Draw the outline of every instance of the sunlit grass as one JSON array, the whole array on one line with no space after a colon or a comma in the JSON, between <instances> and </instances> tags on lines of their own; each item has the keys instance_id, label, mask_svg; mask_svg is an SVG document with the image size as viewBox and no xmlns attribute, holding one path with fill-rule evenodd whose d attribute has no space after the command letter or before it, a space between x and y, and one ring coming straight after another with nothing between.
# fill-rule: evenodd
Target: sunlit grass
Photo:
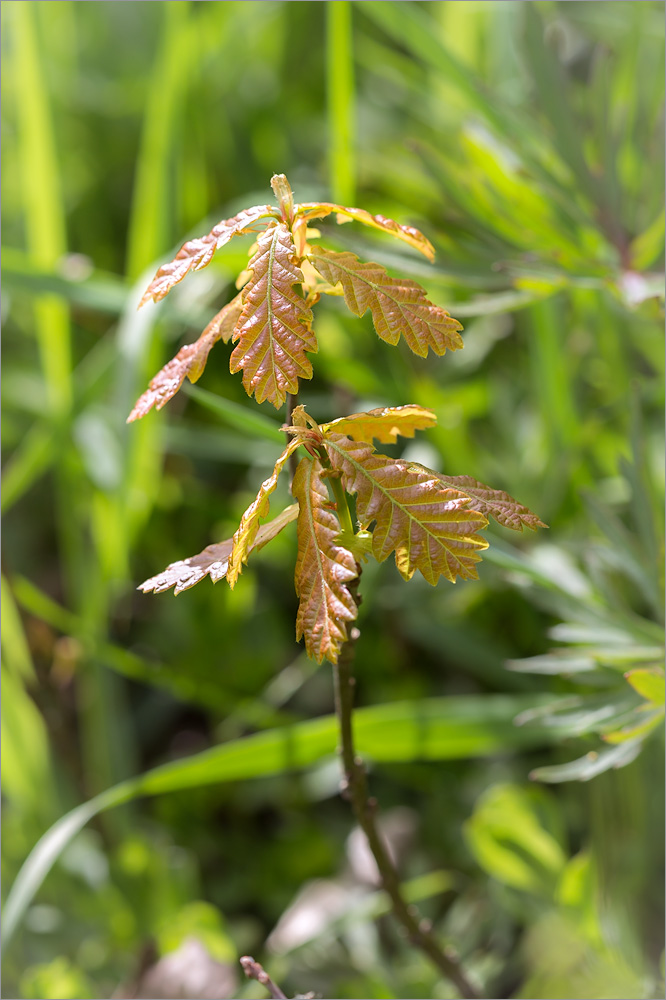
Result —
<instances>
[{"instance_id":1,"label":"sunlit grass","mask_svg":"<svg viewBox=\"0 0 666 1000\"><path fill-rule=\"evenodd\" d=\"M320 420L372 406L415 402L436 410L439 427L421 437L431 465L503 486L550 523L543 538L494 539L478 583L439 589L398 581L390 565L366 568L359 649L359 745L377 760L371 779L382 800L408 805L420 817L420 848L406 859L406 875L446 870L455 891L430 902L430 917L496 995L605 990L614 974L640 997L658 995L661 901L654 876L664 847L655 742L625 771L529 796L527 773L599 752L600 729L573 730L513 727L511 712L560 698L633 698L619 671L573 676L508 672L503 661L581 652L546 635L553 625L583 621L628 629L635 650L658 642L662 609L663 359L663 3L528 4L288 3L284 2L72 4L3 4L3 362L4 415L3 712L7 714L3 873L5 893L48 825L65 816L61 845L102 806L133 797L132 811L110 809L74 840L50 873L33 861L18 889L23 917L5 956L5 989L15 996L108 995L133 977L144 942L204 897L226 918L225 948L258 951L302 884L311 878L338 878L350 819L335 794L329 673L302 669L293 634L293 536L253 561L234 592L204 584L179 598L135 596L136 582L229 533L281 448L280 414L249 407L220 343L199 385L129 428L124 420L138 395L180 342L193 339L228 296L247 247L222 252L208 271L189 277L162 307L135 308L153 269L185 239L262 197L270 172L288 172L299 199L319 197L358 205L421 227L438 249L435 265L326 220L329 239L418 281L465 325L465 351L426 361L378 342L369 323L348 320L333 299L320 305L320 353L301 399ZM326 995L440 995L435 976L400 943L385 977L386 957L367 917L351 914L310 945L279 958L290 994L313 989ZM561 844L546 893L543 868L503 845L487 808L508 785L539 840ZM418 729L395 715L407 701L422 721L444 704L471 712L468 733L443 713L437 751L418 753ZM573 926L586 972L545 968L570 950ZM181 776L170 785L119 784L141 773ZM486 847L472 857L460 836L468 820ZM365 928L365 959L347 947L351 927ZM529 884L522 890L506 878L519 862Z\"/></svg>"}]
</instances>

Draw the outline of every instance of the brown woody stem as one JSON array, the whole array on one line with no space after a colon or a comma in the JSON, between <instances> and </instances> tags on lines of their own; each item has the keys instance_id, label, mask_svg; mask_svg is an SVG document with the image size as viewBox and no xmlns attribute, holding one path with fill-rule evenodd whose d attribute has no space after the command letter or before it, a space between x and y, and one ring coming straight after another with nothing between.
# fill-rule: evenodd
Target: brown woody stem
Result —
<instances>
[{"instance_id":1,"label":"brown woody stem","mask_svg":"<svg viewBox=\"0 0 666 1000\"><path fill-rule=\"evenodd\" d=\"M366 771L362 760L356 755L353 734L353 704L355 680L352 671L355 654L355 644L360 634L358 629L353 629L349 638L343 645L337 662L334 666L335 701L340 733L340 750L344 774L341 793L350 801L355 816L365 835L381 876L382 887L390 899L394 915L405 930L411 942L427 955L444 976L456 985L462 997L472 1000L480 995L468 980L455 955L442 949L426 922L421 919L415 906L407 904L401 892L399 876L377 827L377 801L369 797ZM361 602L357 592L359 582L358 578L347 585L357 604Z\"/></svg>"},{"instance_id":2,"label":"brown woody stem","mask_svg":"<svg viewBox=\"0 0 666 1000\"><path fill-rule=\"evenodd\" d=\"M251 979L255 979L264 986L274 1000L287 1000L286 996L265 971L261 965L250 956L245 956L240 959L240 963L246 976Z\"/></svg>"}]
</instances>

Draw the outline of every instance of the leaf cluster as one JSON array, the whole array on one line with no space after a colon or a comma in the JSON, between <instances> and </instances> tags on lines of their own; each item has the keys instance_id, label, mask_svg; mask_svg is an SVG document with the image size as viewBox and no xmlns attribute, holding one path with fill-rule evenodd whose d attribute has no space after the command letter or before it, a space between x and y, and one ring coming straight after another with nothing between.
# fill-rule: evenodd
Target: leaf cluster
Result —
<instances>
[{"instance_id":1,"label":"leaf cluster","mask_svg":"<svg viewBox=\"0 0 666 1000\"><path fill-rule=\"evenodd\" d=\"M436 414L416 404L359 412L319 426L300 405L292 408L291 422L283 427L288 443L242 518L233 537L173 564L140 586L143 591L186 590L208 575L214 583L224 577L233 589L251 552L262 547L292 521L297 520L298 551L294 585L299 599L296 630L311 658L336 662L358 611L353 583L360 573L360 561L371 554L381 563L393 553L398 571L408 581L418 569L431 586L443 576L450 581L478 578L476 566L487 543L479 533L492 517L509 528L544 526L537 516L504 492L492 489L468 476L445 477L420 465L376 452L373 442L390 443L436 424ZM429 301L423 288L411 280L392 277L379 264L362 262L353 254L309 246L318 233L308 228L308 221L336 213L339 221L353 219L397 237L432 259L433 247L418 230L361 210L328 203L295 204L286 176L276 174L271 182L279 207L255 206L217 224L209 234L184 244L173 261L160 267L140 302L158 301L191 271L203 268L234 235L260 230L239 294L217 314L196 342L185 347L155 376L129 416L130 422L163 405L178 391L186 376L194 383L203 372L210 350L218 340L236 343L230 359L230 372L242 372L245 392L280 407L288 394L297 396L300 378L311 379L314 370L307 354L318 351L311 308L323 294L342 295L350 311L360 317L369 309L379 338L394 346L402 335L412 352L423 357L461 348L460 324L443 309ZM293 503L264 525L280 473L299 447L305 448L292 480ZM353 526L347 496L355 495L357 524Z\"/></svg>"},{"instance_id":2,"label":"leaf cluster","mask_svg":"<svg viewBox=\"0 0 666 1000\"><path fill-rule=\"evenodd\" d=\"M257 205L217 224L207 235L184 243L174 260L160 267L139 303L158 302L191 271L197 271L209 265L215 252L237 235L258 232L254 253L238 282L245 284L240 293L217 315L196 342L185 347L155 377L129 416L130 422L147 413L152 407L161 408L178 390L186 376L194 383L202 374L210 349L219 339L236 344L230 360L231 373L242 372L244 389L259 402L268 400L278 409L285 401L287 394L297 395L299 379L311 379L314 370L307 354L318 350L311 308L323 294L342 295L352 313L361 317L369 308L379 337L394 346L402 335L413 352L425 358L430 347L437 355L463 347L459 323L444 310L429 301L422 287L412 280L391 277L380 264L362 262L354 255L311 246L309 242L320 234L307 226L309 221L335 213L339 222L354 220L387 233L417 249L431 261L435 255L432 245L417 229L362 210L329 203L295 204L285 175L277 175L271 180L281 206Z\"/></svg>"}]
</instances>

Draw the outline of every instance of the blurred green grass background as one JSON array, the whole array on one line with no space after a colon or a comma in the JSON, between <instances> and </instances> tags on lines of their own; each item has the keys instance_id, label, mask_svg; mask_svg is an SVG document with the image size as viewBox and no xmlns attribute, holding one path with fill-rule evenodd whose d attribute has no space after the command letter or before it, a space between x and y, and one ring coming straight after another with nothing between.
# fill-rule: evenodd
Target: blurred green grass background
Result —
<instances>
[{"instance_id":1,"label":"blurred green grass background","mask_svg":"<svg viewBox=\"0 0 666 1000\"><path fill-rule=\"evenodd\" d=\"M404 585L391 563L366 568L358 662L359 745L373 763L371 782L387 812L415 834L400 863L410 891L489 996L650 997L663 993L663 757L658 736L663 609L664 4L660 2L205 2L19 2L2 6L3 519L3 891L13 936L5 948L3 997L137 996L140 969L194 935L224 967L248 950L265 960L285 990L344 997L449 997L451 988L396 933L372 884L348 878L355 859L349 808L338 798L330 673L309 663L294 641L293 530L255 557L234 592L204 582L177 599L136 594L138 582L230 533L278 453L274 430L264 430L219 344L200 383L130 428L124 418L154 372L230 297L251 239L237 240L157 307L135 311L152 271L184 241L249 204L266 202L271 173L287 172L298 201L332 198L419 226L437 247L436 265L354 226L320 225L331 242L414 278L465 324L465 351L426 361L380 343L369 324L323 302L316 317L321 350L302 400L319 420L372 406L417 402L437 411L439 427L406 446L411 459L507 489L549 522L549 532L518 538L497 528L477 583L431 589L419 579ZM98 795L51 835L49 865L30 851L58 818ZM236 982L228 996L260 997L259 984ZM309 913L310 936L288 929ZM298 894L311 879L309 911Z\"/></svg>"}]
</instances>

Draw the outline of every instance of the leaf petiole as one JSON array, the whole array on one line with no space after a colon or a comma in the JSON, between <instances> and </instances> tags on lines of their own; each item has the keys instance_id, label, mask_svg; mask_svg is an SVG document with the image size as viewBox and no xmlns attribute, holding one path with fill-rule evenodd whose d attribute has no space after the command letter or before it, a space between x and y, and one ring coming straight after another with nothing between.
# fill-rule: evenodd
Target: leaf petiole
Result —
<instances>
[{"instance_id":1,"label":"leaf petiole","mask_svg":"<svg viewBox=\"0 0 666 1000\"><path fill-rule=\"evenodd\" d=\"M335 499L337 515L341 525L342 531L350 536L356 535L356 531L353 524L349 507L348 499L343 487L339 476L335 473L326 477L331 486ZM326 472L331 472L331 464L324 446L316 449L320 461Z\"/></svg>"}]
</instances>

